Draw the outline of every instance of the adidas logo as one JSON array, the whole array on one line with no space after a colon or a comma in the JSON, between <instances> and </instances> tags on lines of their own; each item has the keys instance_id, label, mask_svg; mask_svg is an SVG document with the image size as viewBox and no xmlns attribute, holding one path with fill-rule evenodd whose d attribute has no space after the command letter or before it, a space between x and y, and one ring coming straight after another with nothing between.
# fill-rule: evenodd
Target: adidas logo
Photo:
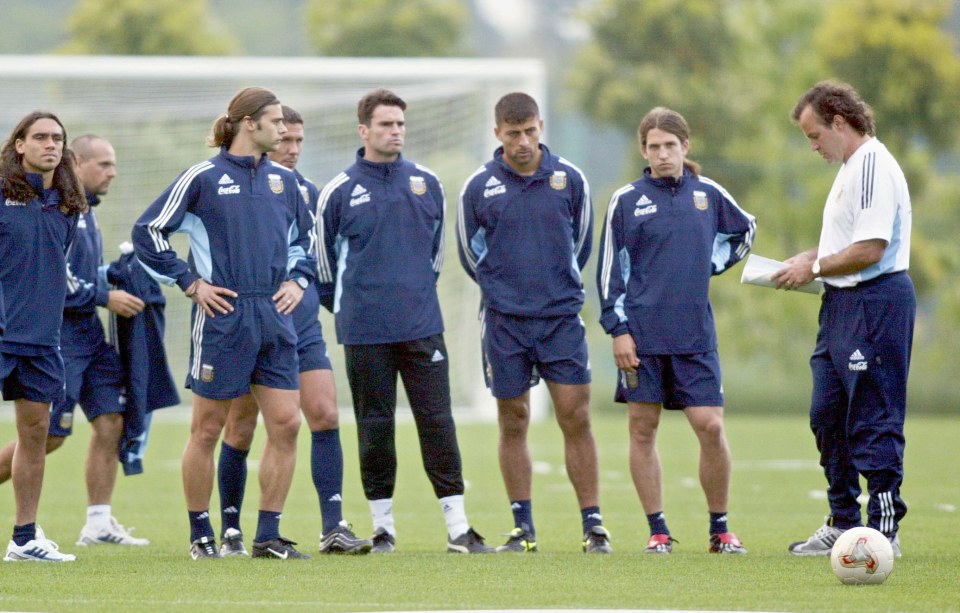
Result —
<instances>
[{"instance_id":1,"label":"adidas logo","mask_svg":"<svg viewBox=\"0 0 960 613\"><path fill-rule=\"evenodd\" d=\"M367 192L368 191L359 184L357 184L351 194L351 198L353 198L361 195Z\"/></svg>"},{"instance_id":2,"label":"adidas logo","mask_svg":"<svg viewBox=\"0 0 960 613\"><path fill-rule=\"evenodd\" d=\"M501 185L501 183L496 177L492 176L488 179L488 180L485 185L485 187L494 187L498 185Z\"/></svg>"},{"instance_id":3,"label":"adidas logo","mask_svg":"<svg viewBox=\"0 0 960 613\"><path fill-rule=\"evenodd\" d=\"M443 355L439 350L435 350L435 352L432 357L430 362L436 363L444 360L444 356Z\"/></svg>"},{"instance_id":4,"label":"adidas logo","mask_svg":"<svg viewBox=\"0 0 960 613\"><path fill-rule=\"evenodd\" d=\"M521 504L519 502L515 502L511 504L511 508L512 510L516 510L521 508Z\"/></svg>"},{"instance_id":5,"label":"adidas logo","mask_svg":"<svg viewBox=\"0 0 960 613\"><path fill-rule=\"evenodd\" d=\"M590 513L587 518L590 519L594 519L598 521L602 521L602 515L598 513Z\"/></svg>"},{"instance_id":6,"label":"adidas logo","mask_svg":"<svg viewBox=\"0 0 960 613\"><path fill-rule=\"evenodd\" d=\"M239 513L239 510L234 506L230 506L228 507L223 509L223 513L228 514L235 514Z\"/></svg>"},{"instance_id":7,"label":"adidas logo","mask_svg":"<svg viewBox=\"0 0 960 613\"><path fill-rule=\"evenodd\" d=\"M209 513L208 511L204 511L199 515L197 517L198 520L201 520L209 518Z\"/></svg>"},{"instance_id":8,"label":"adidas logo","mask_svg":"<svg viewBox=\"0 0 960 613\"><path fill-rule=\"evenodd\" d=\"M338 493L331 496L328 500L328 501L333 502L342 502L342 498L340 494Z\"/></svg>"},{"instance_id":9,"label":"adidas logo","mask_svg":"<svg viewBox=\"0 0 960 613\"><path fill-rule=\"evenodd\" d=\"M652 204L652 202L646 195L642 195L638 202L637 201L637 206L642 206Z\"/></svg>"},{"instance_id":10,"label":"adidas logo","mask_svg":"<svg viewBox=\"0 0 960 613\"><path fill-rule=\"evenodd\" d=\"M228 185L234 183L234 182L227 174L223 174L219 181L218 182L219 185Z\"/></svg>"},{"instance_id":11,"label":"adidas logo","mask_svg":"<svg viewBox=\"0 0 960 613\"><path fill-rule=\"evenodd\" d=\"M865 359L861 352L857 349L850 355L849 360L850 361L860 361Z\"/></svg>"}]
</instances>

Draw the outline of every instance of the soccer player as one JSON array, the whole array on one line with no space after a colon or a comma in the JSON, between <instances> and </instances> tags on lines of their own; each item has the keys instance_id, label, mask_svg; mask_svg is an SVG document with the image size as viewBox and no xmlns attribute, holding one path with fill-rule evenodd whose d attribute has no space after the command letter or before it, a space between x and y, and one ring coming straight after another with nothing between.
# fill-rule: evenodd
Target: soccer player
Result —
<instances>
[{"instance_id":1,"label":"soccer player","mask_svg":"<svg viewBox=\"0 0 960 613\"><path fill-rule=\"evenodd\" d=\"M50 112L36 111L23 118L0 148L0 245L0 284L3 288L6 324L0 349L0 377L3 381L3 399L15 402L15 418L18 437L12 456L12 475L16 512L13 534L4 559L8 561L74 561L76 556L59 552L57 544L48 539L35 523L43 479L50 404L64 398L64 367L59 348L67 274L66 248L75 233L78 214L87 210L81 186L72 167L72 154L65 150L66 132L60 120Z\"/></svg>"},{"instance_id":2,"label":"soccer player","mask_svg":"<svg viewBox=\"0 0 960 613\"><path fill-rule=\"evenodd\" d=\"M535 99L524 93L508 93L495 106L495 136L502 143L491 160L469 178L459 197L457 232L460 260L467 273L479 284L482 294L482 350L486 381L497 401L499 417L499 463L516 525L497 552L536 552L538 548L532 510L532 464L527 438L530 416L530 388L545 378L564 439L566 466L581 509L583 551L591 553L612 553L609 534L602 524L599 502L598 454L591 428L589 409L591 375L583 321L579 314L585 297L581 274L591 252L593 217L589 186L583 172L539 143L544 126Z\"/></svg>"},{"instance_id":3,"label":"soccer player","mask_svg":"<svg viewBox=\"0 0 960 613\"><path fill-rule=\"evenodd\" d=\"M846 529L862 525L859 476L866 478L870 499L867 506L868 526L887 535L897 557L901 553L898 529L907 509L899 493L902 482L907 381L916 309L915 289L908 274L912 212L908 187L898 162L875 136L873 111L850 85L833 81L820 82L803 95L791 113L815 151L829 163L842 163L825 205L819 245L785 261L786 267L773 275L779 286L789 291L821 276L826 290L821 307L817 343L810 362L814 381L811 408L811 424L828 484L830 515L819 529L807 540L790 544L789 551L796 555L829 555L838 536Z\"/></svg>"},{"instance_id":4,"label":"soccer player","mask_svg":"<svg viewBox=\"0 0 960 613\"><path fill-rule=\"evenodd\" d=\"M749 253L756 228L755 218L741 209L724 187L701 175L699 165L686 157L690 147L688 125L680 113L658 106L642 119L638 132L641 153L648 163L641 178L615 191L609 203L603 230L597 274L603 328L613 337L613 354L620 373L615 400L628 404L631 473L652 534L644 552L658 554L670 554L674 542L663 514L661 463L655 442L662 409L683 411L700 443L699 475L710 515L709 552L742 555L747 551L727 526L731 457L724 432L722 382L715 325L708 293L711 276L723 273Z\"/></svg>"},{"instance_id":5,"label":"soccer player","mask_svg":"<svg viewBox=\"0 0 960 613\"><path fill-rule=\"evenodd\" d=\"M145 212L134 226L133 237L139 261L162 283L179 286L193 301L192 356L187 382L194 395L191 431L182 461L184 488L191 528L191 557L196 558L221 558L209 517L209 503L214 479L213 454L233 399L252 391L265 421L267 438L259 470L261 493L259 520L252 556L282 559L309 558L293 549L294 542L279 535L279 520L295 467L297 434L300 424L296 342L292 313L303 297L303 287L315 279L316 261L309 253L314 228L294 173L267 160L267 152L276 151L286 130L279 100L268 90L249 86L233 97L225 114L217 119L207 144L221 149L218 155L185 171ZM190 235L190 263L180 260L167 240L174 231Z\"/></svg>"},{"instance_id":6,"label":"soccer player","mask_svg":"<svg viewBox=\"0 0 960 613\"><path fill-rule=\"evenodd\" d=\"M334 379L319 319L320 298L315 283L305 287L303 300L293 312L298 341L297 348L299 360L300 406L311 432L311 470L314 484L318 494L323 525L319 549L321 553L368 553L372 545L369 540L357 538L342 517L343 456L340 442L338 415ZM226 555L246 555L239 523L246 478L246 461L257 423L258 407L251 393L233 400L224 430L217 470L222 513L221 554ZM302 115L290 107L282 106L284 124L287 129L277 150L267 153L269 160L293 171L308 207L314 210L318 203L319 191L315 184L301 175L296 169L304 139L304 121Z\"/></svg>"},{"instance_id":7,"label":"soccer player","mask_svg":"<svg viewBox=\"0 0 960 613\"><path fill-rule=\"evenodd\" d=\"M446 195L435 173L402 157L405 133L405 102L389 90L378 89L365 95L358 104L359 134L365 145L357 152L356 163L322 188L318 215L319 281L335 288L325 299L332 302L338 341L344 345L346 366L358 429L361 476L373 517L373 553L393 552L397 536L391 504L396 478L395 421L397 375L402 378L418 429L424 466L442 508L448 528L448 552L489 553L494 551L467 522L464 506L464 483L454 421L451 413L448 364L436 283L443 262Z\"/></svg>"},{"instance_id":8,"label":"soccer player","mask_svg":"<svg viewBox=\"0 0 960 613\"><path fill-rule=\"evenodd\" d=\"M102 544L147 545L149 540L134 537L112 517L110 505L116 479L119 443L123 429L123 371L119 356L113 347L106 343L103 327L96 311L97 306L105 307L120 316L133 317L145 307L140 299L122 290L108 290L98 271L103 265L103 249L98 220L94 210L116 176L116 155L108 140L87 133L72 141L71 148L76 158L76 173L85 192L89 211L78 214L76 232L67 250L68 277L61 337L61 347L66 379L66 396L53 402L46 446L47 454L59 448L72 432L74 406L79 403L91 424L92 432L86 466L86 481L88 497L87 520L79 535L78 545ZM0 452L0 482L8 480L16 441L11 441Z\"/></svg>"}]
</instances>

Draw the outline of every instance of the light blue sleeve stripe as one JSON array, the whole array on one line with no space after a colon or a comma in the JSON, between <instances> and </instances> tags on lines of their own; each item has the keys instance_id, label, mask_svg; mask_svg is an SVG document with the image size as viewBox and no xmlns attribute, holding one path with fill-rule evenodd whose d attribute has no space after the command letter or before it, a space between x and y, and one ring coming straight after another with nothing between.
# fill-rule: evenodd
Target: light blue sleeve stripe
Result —
<instances>
[{"instance_id":1,"label":"light blue sleeve stripe","mask_svg":"<svg viewBox=\"0 0 960 613\"><path fill-rule=\"evenodd\" d=\"M176 233L187 233L190 240L190 250L198 273L207 283L212 283L212 258L208 233L201 219L192 213L186 213L182 222Z\"/></svg>"}]
</instances>

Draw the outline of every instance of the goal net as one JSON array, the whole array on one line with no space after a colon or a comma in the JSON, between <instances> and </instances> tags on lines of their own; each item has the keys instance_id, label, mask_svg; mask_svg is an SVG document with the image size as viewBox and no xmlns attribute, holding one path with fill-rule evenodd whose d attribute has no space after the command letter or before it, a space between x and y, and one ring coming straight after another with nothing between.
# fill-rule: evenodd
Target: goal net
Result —
<instances>
[{"instance_id":1,"label":"goal net","mask_svg":"<svg viewBox=\"0 0 960 613\"><path fill-rule=\"evenodd\" d=\"M456 200L465 178L490 157L495 147L493 109L500 96L511 91L524 91L545 103L545 70L538 60L468 59L236 58L97 57L93 56L0 56L0 138L5 138L22 116L38 108L55 112L63 122L70 138L90 131L110 140L117 152L118 174L97 213L102 229L107 263L119 257L119 243L129 240L131 227L143 211L182 171L215 153L204 144L214 119L225 112L230 99L241 88L252 85L266 87L305 117L305 146L297 169L320 187L353 163L361 143L357 131L356 105L363 94L377 87L391 88L408 103L405 157L434 169L444 183L448 200L445 262L438 286L446 330L453 402L458 417L495 420L496 408L483 383L480 361L478 314L479 291L458 264L455 235ZM176 288L164 288L168 299L166 345L171 368L181 386L188 370L190 301ZM350 405L341 348L336 342L332 315L321 309L321 318L334 367L341 407ZM171 244L185 258L189 242L178 234ZM401 407L407 402L400 386ZM189 392L184 389L183 400L189 402Z\"/></svg>"}]
</instances>

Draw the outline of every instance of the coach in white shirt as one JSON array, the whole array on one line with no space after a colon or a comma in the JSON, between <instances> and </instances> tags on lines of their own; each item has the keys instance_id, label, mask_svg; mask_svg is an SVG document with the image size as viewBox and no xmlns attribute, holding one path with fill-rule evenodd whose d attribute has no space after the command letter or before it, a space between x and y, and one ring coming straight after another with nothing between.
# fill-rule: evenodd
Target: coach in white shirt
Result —
<instances>
[{"instance_id":1,"label":"coach in white shirt","mask_svg":"<svg viewBox=\"0 0 960 613\"><path fill-rule=\"evenodd\" d=\"M870 499L867 507L868 525L889 537L897 556L901 555L897 528L907 509L899 494L903 475L904 423L907 381L916 307L913 283L908 275L911 222L911 203L905 178L895 159L874 135L873 111L848 84L829 81L818 84L801 97L792 114L815 151L829 163L843 163L825 204L819 247L798 254L773 276L779 287L790 290L821 276L826 289L820 313L820 328L811 364L814 382L810 419L829 486L830 517L810 539L789 545L795 555L829 555L834 541L844 530L861 525L859 474L866 478Z\"/></svg>"}]
</instances>

